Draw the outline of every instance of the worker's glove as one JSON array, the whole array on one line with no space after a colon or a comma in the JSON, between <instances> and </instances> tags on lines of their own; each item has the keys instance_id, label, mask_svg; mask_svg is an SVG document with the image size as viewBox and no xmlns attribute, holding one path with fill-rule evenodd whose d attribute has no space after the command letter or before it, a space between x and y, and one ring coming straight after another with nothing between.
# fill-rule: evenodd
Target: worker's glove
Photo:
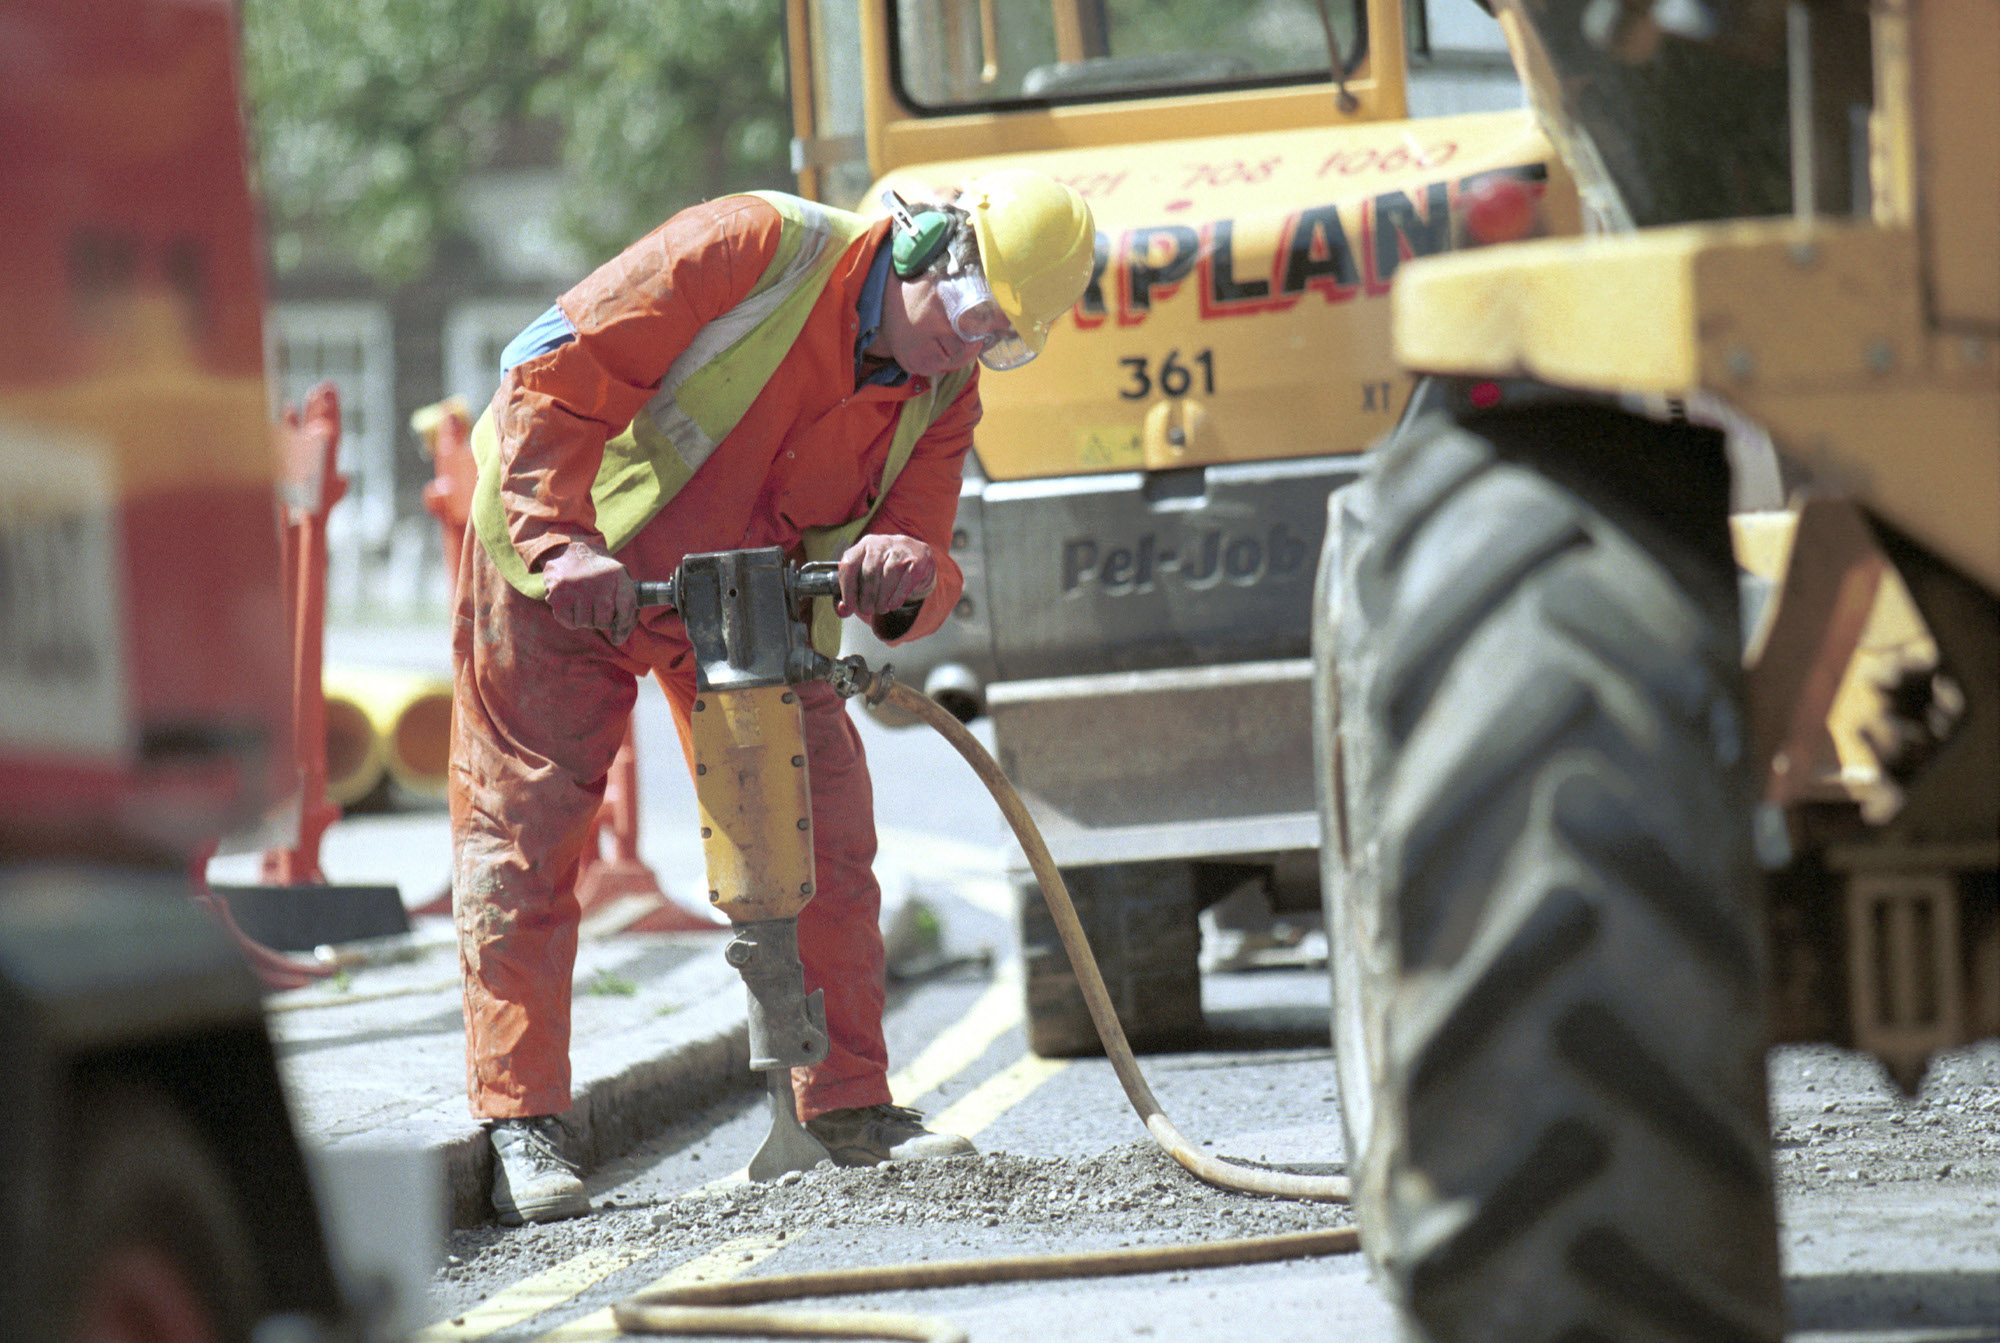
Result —
<instances>
[{"instance_id":1,"label":"worker's glove","mask_svg":"<svg viewBox=\"0 0 2000 1343\"><path fill-rule=\"evenodd\" d=\"M637 616L637 594L632 578L622 564L587 542L571 542L541 566L549 606L557 621L566 628L587 628L603 631L614 644L623 644L633 631Z\"/></svg>"},{"instance_id":2,"label":"worker's glove","mask_svg":"<svg viewBox=\"0 0 2000 1343\"><path fill-rule=\"evenodd\" d=\"M858 615L872 622L896 613L906 605L928 596L936 584L937 562L931 546L907 535L866 535L843 554L839 562L840 596L836 609L841 616Z\"/></svg>"}]
</instances>

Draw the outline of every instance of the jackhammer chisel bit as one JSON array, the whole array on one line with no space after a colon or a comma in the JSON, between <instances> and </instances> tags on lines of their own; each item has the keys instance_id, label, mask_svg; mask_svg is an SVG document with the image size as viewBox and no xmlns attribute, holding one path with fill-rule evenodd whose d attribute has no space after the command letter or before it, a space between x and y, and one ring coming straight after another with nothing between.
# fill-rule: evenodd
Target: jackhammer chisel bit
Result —
<instances>
[{"instance_id":1,"label":"jackhammer chisel bit","mask_svg":"<svg viewBox=\"0 0 2000 1343\"><path fill-rule=\"evenodd\" d=\"M770 1133L748 1166L749 1177L760 1182L828 1160L828 1154L799 1121L790 1069L823 1061L829 1051L823 992L806 995L796 916L814 895L814 857L802 714L793 685L833 665L811 647L807 613L811 599L835 595L839 580L831 565L796 568L776 549L689 554L669 582L640 584L641 604L671 604L679 611L696 655L697 689L690 726L711 901L738 929L724 954L747 984L752 1070L764 1072L773 1115Z\"/></svg>"},{"instance_id":2,"label":"jackhammer chisel bit","mask_svg":"<svg viewBox=\"0 0 2000 1343\"><path fill-rule=\"evenodd\" d=\"M825 1148L799 1123L790 1069L823 1061L828 1052L823 989L805 994L795 917L739 925L734 938L725 949L725 959L742 974L749 997L750 1068L765 1073L772 1117L771 1131L748 1165L748 1174L753 1181L768 1182L789 1171L809 1169L829 1157Z\"/></svg>"}]
</instances>

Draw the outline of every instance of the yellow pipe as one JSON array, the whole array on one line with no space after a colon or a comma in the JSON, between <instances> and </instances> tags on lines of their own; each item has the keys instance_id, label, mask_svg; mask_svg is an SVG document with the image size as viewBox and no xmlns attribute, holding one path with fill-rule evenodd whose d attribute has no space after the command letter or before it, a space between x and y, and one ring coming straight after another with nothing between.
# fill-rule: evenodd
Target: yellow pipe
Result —
<instances>
[{"instance_id":1,"label":"yellow pipe","mask_svg":"<svg viewBox=\"0 0 2000 1343\"><path fill-rule=\"evenodd\" d=\"M326 793L329 800L345 810L375 791L385 774L383 745L365 706L343 691L329 687L325 692Z\"/></svg>"},{"instance_id":2,"label":"yellow pipe","mask_svg":"<svg viewBox=\"0 0 2000 1343\"><path fill-rule=\"evenodd\" d=\"M373 667L329 666L322 673L329 710L329 739L332 735L331 712L336 696L353 704L365 715L378 745L380 760L376 782L384 771L404 793L429 800L443 796L448 767L451 714L451 685L449 676L433 672ZM329 779L333 775L331 741L329 747Z\"/></svg>"}]
</instances>

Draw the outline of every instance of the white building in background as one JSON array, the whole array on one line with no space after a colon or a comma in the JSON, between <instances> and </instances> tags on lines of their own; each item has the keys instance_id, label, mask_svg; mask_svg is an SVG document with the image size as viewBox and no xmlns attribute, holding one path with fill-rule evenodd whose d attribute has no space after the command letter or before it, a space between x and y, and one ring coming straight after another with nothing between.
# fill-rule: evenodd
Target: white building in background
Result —
<instances>
[{"instance_id":1,"label":"white building in background","mask_svg":"<svg viewBox=\"0 0 2000 1343\"><path fill-rule=\"evenodd\" d=\"M471 242L442 256L430 276L390 295L354 274L304 269L274 282L267 331L269 373L275 394L295 404L323 377L335 381L346 417L339 469L348 477L349 494L329 518L328 620L415 620L441 616L448 588L437 524L421 504L421 489L433 472L409 423L412 412L456 394L478 414L499 384L499 352L524 326L587 272L590 260L562 239L557 223L565 203L551 127L521 128L497 165L467 183L461 201ZM1427 116L1521 104L1522 96L1497 25L1469 4L1419 6L1423 29L1412 34L1413 60L1454 77L1412 82L1412 113ZM859 81L834 80L831 95L837 125L860 125ZM859 159L844 165L832 191L859 199L868 183ZM834 5L824 15L826 23L852 24L852 11Z\"/></svg>"},{"instance_id":2,"label":"white building in background","mask_svg":"<svg viewBox=\"0 0 2000 1343\"><path fill-rule=\"evenodd\" d=\"M422 621L442 615L448 586L437 522L422 506L421 491L433 471L409 420L414 411L450 396L460 396L478 413L499 386L499 353L516 333L586 272L589 262L557 233L560 175L548 168L513 168L486 173L468 184L464 204L472 242L443 255L432 274L398 292L386 293L358 274L308 267L273 280L266 323L267 371L274 398L296 406L322 379L334 382L344 416L339 468L349 492L329 515L328 621Z\"/></svg>"}]
</instances>

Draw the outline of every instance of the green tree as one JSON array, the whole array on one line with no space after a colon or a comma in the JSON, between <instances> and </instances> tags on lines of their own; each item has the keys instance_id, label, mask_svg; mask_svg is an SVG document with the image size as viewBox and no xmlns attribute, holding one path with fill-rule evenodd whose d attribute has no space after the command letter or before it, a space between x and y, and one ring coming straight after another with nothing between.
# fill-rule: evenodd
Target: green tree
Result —
<instances>
[{"instance_id":1,"label":"green tree","mask_svg":"<svg viewBox=\"0 0 2000 1343\"><path fill-rule=\"evenodd\" d=\"M280 269L296 261L306 237L324 238L337 252L389 284L405 282L429 268L441 244L464 229L459 188L513 140L540 135L555 145L570 191L564 230L593 257L607 256L684 205L728 191L785 184L788 135L780 0L243 0L246 78L261 186Z\"/></svg>"}]
</instances>

